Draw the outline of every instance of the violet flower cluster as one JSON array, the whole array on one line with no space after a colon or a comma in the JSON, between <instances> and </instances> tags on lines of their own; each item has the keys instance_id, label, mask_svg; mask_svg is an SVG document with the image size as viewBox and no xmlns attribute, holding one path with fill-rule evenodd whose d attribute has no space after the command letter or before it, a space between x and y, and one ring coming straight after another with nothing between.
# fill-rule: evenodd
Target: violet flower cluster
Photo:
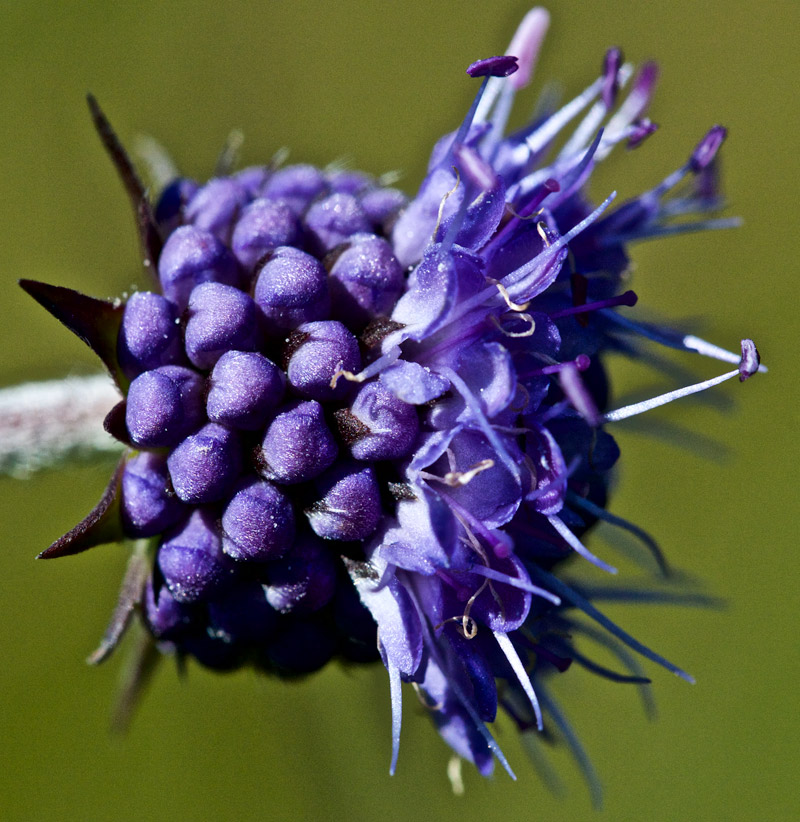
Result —
<instances>
[{"instance_id":1,"label":"violet flower cluster","mask_svg":"<svg viewBox=\"0 0 800 822\"><path fill-rule=\"evenodd\" d=\"M643 531L605 510L610 471L620 454L607 424L737 375L743 380L760 368L754 344L743 340L740 354L632 318L636 295L625 287L629 241L726 224L706 216L720 205L715 159L726 130L713 126L674 173L640 196L612 209L613 194L596 206L586 192L591 173L621 142L636 148L657 129L645 116L658 72L652 63L634 73L616 48L606 54L600 76L562 108L544 108L518 132L506 133L514 93L527 84L547 25L547 13L535 8L522 23L506 55L476 62L467 71L481 86L459 128L436 143L421 189L412 199L366 174L301 165L251 167L200 183L183 178L170 181L153 207L102 113L90 99L95 122L135 205L146 260L160 286L113 304L27 280L22 285L101 354L124 396L105 424L128 448L103 500L89 517L42 555L56 557L120 538L143 541L99 657L114 647L132 611L138 612L159 650L221 670L248 665L283 676L306 674L337 658L361 663L381 658L389 676L393 721L393 772L399 746L402 683L412 684L446 743L488 775L496 759L510 770L488 727L502 710L521 730L551 728L584 754L548 688L548 678L576 664L618 681L648 682L630 649L689 680L688 675L633 638L597 610L589 591L564 581L561 568L575 555L608 574L617 570L585 546L583 533L602 518L638 536L665 568L657 547ZM634 406L610 411L603 354L610 350L640 356L654 343L732 361L733 371ZM577 649L577 638L595 640L616 655L626 672L610 671Z\"/></svg>"}]
</instances>

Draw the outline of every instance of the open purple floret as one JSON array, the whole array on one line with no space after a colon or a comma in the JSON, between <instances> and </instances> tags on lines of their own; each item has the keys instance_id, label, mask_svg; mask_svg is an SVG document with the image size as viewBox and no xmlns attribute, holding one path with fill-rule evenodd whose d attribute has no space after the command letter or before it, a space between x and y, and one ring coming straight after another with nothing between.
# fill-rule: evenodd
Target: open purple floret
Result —
<instances>
[{"instance_id":1,"label":"open purple floret","mask_svg":"<svg viewBox=\"0 0 800 822\"><path fill-rule=\"evenodd\" d=\"M91 547L94 530L116 515L118 535L150 539L150 573L139 599L145 623L161 649L224 670L247 664L285 677L308 673L334 659L384 662L391 684L394 771L399 744L402 683L413 683L446 743L488 775L496 759L511 771L487 726L501 709L523 730L546 728L576 743L549 690L549 679L576 663L611 679L647 683L629 649L685 678L691 677L634 639L597 610L586 590L564 583L560 569L577 554L596 578L617 570L585 545L584 534L599 518L630 531L667 571L658 547L644 531L605 510L610 472L620 452L605 426L738 375L742 381L763 368L752 340L742 341L741 357L700 339L632 320L636 295L626 287L630 241L729 224L706 216L720 205L714 162L726 131L715 125L674 172L647 192L613 208L614 194L595 206L586 187L593 170L620 143L638 147L656 128L645 116L657 73L650 63L636 75L616 48L607 52L599 77L572 101L507 135L505 125L514 95L528 82L549 19L537 8L525 18L507 55L478 61L467 69L481 87L462 124L436 144L418 195L410 200L366 174L301 165L254 167L198 185L182 178L168 183L143 228L164 243L156 263L162 294L141 292L128 299L115 340L120 370L131 383L107 427L133 448L104 506L45 554L51 556ZM604 357L608 350L642 355L652 342L729 361L734 371L641 403L610 411ZM599 638L628 670L611 672L574 646L576 636ZM576 611L600 624L605 634L573 618Z\"/></svg>"}]
</instances>

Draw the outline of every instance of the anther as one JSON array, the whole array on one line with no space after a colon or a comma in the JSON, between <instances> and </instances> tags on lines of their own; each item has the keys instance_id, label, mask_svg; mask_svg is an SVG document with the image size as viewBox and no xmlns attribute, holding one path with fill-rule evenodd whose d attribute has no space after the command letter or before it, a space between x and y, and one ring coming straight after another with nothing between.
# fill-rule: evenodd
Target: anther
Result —
<instances>
[{"instance_id":1,"label":"anther","mask_svg":"<svg viewBox=\"0 0 800 822\"><path fill-rule=\"evenodd\" d=\"M622 294L612 298L576 306L548 314L551 319L557 319L573 315L587 313L593 311L622 305L632 307L638 302L638 295L632 290L628 290Z\"/></svg>"}]
</instances>

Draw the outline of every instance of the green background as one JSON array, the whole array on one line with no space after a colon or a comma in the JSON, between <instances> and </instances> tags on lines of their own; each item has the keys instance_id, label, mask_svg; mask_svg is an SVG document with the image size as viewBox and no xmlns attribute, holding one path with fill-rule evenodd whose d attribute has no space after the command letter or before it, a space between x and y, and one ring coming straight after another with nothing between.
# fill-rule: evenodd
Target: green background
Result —
<instances>
[{"instance_id":1,"label":"green background","mask_svg":"<svg viewBox=\"0 0 800 822\"><path fill-rule=\"evenodd\" d=\"M605 818L616 820L786 820L798 817L798 574L795 543L798 398L797 45L800 3L792 2L556 2L536 85L557 78L571 94L595 77L606 47L619 44L633 62L656 56L664 70L651 115L663 128L640 151L611 155L592 186L597 197L617 187L624 197L654 183L679 164L709 125L721 121L731 132L723 151L729 210L746 221L737 231L683 237L635 247L640 309L699 321L703 334L729 348L752 335L772 373L745 384L727 383L709 400L688 401L651 413L654 435L647 436L643 418L614 427L624 454L612 509L656 533L674 563L706 581L706 590L729 601L725 610L632 606L608 609L629 630L698 677L694 687L651 665L660 718L648 723L632 690L576 671L559 682L558 693L591 754L605 786ZM79 2L4 3L0 53L1 250L0 384L93 371L92 355L17 289L15 279L24 275L110 297L142 281L128 202L90 127L82 96L92 89L125 142L144 132L158 137L189 175L208 176L229 128L244 130L243 162L261 162L286 145L293 160L324 163L344 157L372 173L403 169L403 185L414 191L433 140L459 122L476 87L463 73L472 59L502 52L526 6L518 2L354 3ZM9 820L424 819L589 819L594 815L575 769L563 751L554 756L568 791L560 800L546 793L508 725L498 735L520 779L514 784L501 771L489 782L466 772L466 797L453 797L444 770L450 755L408 692L398 774L390 779L388 683L382 669L330 670L301 684L287 685L249 675L211 676L193 666L183 683L169 664L160 669L127 738L112 737L106 729L120 662L91 670L83 662L104 629L126 558L115 548L53 563L35 563L32 557L90 509L104 487L110 462L45 472L27 481L0 479L3 538L0 569L0 818ZM653 373L615 362L617 395L669 387ZM687 357L678 360L703 377L718 373L716 364ZM612 560L617 557L600 532L590 545Z\"/></svg>"}]
</instances>

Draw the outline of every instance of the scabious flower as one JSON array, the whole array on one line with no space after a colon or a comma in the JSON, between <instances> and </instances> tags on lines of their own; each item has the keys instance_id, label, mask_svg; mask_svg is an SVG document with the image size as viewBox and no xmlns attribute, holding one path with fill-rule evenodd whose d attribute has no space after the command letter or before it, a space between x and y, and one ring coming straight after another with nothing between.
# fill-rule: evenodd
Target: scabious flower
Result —
<instances>
[{"instance_id":1,"label":"scabious flower","mask_svg":"<svg viewBox=\"0 0 800 822\"><path fill-rule=\"evenodd\" d=\"M623 418L738 375L744 381L761 367L754 344L743 339L740 354L632 318L637 295L624 287L630 241L728 224L706 216L720 205L716 157L726 129L713 126L674 173L638 197L613 208L614 194L595 206L586 191L591 172L621 143L637 148L657 129L645 116L658 72L652 63L635 73L616 48L606 54L599 77L562 108L544 108L516 133L505 130L514 95L528 83L549 18L536 8L523 21L506 55L480 60L466 70L481 85L462 123L435 145L421 189L410 199L367 174L301 165L252 167L199 183L182 177L169 182L153 206L97 103L89 99L95 122L135 206L146 264L158 277L158 288L112 304L28 280L22 286L97 350L124 397L108 416L105 428L129 447L96 511L41 556L62 556L117 539L139 540L118 610L97 657L108 655L135 610L160 650L222 671L246 665L281 676L308 674L336 658L360 663L381 659L390 678L394 772L399 747L402 683L412 684L442 736L455 752L489 775L495 760L511 770L488 728L502 710L522 729L555 729L586 759L548 687L548 679L576 664L617 681L648 682L630 649L686 679L690 676L626 633L593 605L591 590L565 582L561 570L575 555L608 574L617 570L587 547L582 536L600 518L630 531L665 562L650 536L605 509L610 472L620 453L608 428ZM728 374L634 405L609 411L604 355L610 350L643 357L654 343L733 362ZM615 654L627 672L609 671L576 648L577 636L592 638ZM573 619L575 611L600 627Z\"/></svg>"}]
</instances>

